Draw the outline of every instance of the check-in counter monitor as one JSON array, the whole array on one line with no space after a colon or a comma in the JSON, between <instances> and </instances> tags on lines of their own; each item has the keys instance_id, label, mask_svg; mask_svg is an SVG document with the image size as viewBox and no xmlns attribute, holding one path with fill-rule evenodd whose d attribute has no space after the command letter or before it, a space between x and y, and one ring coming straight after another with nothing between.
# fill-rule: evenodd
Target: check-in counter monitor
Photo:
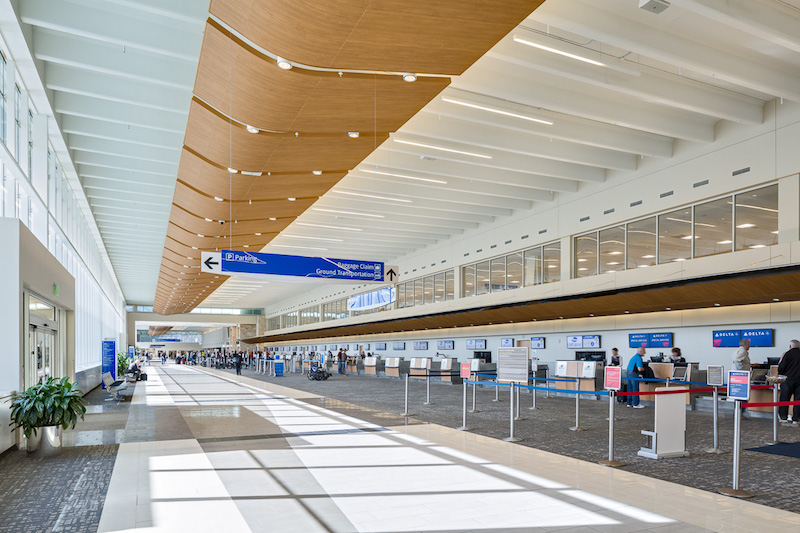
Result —
<instances>
[{"instance_id":1,"label":"check-in counter monitor","mask_svg":"<svg viewBox=\"0 0 800 533\"><path fill-rule=\"evenodd\" d=\"M406 361L402 358L396 358L387 358L385 365L385 373L386 377L400 378L404 374L408 373L410 366L410 362Z\"/></svg>"},{"instance_id":2,"label":"check-in counter monitor","mask_svg":"<svg viewBox=\"0 0 800 533\"><path fill-rule=\"evenodd\" d=\"M385 361L377 357L373 356L367 356L364 361L364 371L365 375L378 376L380 372L385 372Z\"/></svg>"},{"instance_id":3,"label":"check-in counter monitor","mask_svg":"<svg viewBox=\"0 0 800 533\"><path fill-rule=\"evenodd\" d=\"M439 369L442 373L440 377L441 381L449 383L458 384L462 383L462 380L456 372L460 371L460 364L456 358L446 358L439 361L440 366Z\"/></svg>"}]
</instances>

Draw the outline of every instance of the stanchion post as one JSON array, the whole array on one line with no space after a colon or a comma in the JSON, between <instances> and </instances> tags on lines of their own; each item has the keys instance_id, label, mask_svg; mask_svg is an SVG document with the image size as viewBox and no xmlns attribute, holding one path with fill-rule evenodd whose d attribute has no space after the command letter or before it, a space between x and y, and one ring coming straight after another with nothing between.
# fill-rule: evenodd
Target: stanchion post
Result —
<instances>
[{"instance_id":1,"label":"stanchion post","mask_svg":"<svg viewBox=\"0 0 800 533\"><path fill-rule=\"evenodd\" d=\"M580 393L579 382L576 378L576 401L575 410L576 422L574 427L569 428L570 431L584 431L587 429L580 426Z\"/></svg>"},{"instance_id":2,"label":"stanchion post","mask_svg":"<svg viewBox=\"0 0 800 533\"><path fill-rule=\"evenodd\" d=\"M719 386L713 386L713 447L705 450L708 453L720 454L725 452L719 448L719 418L718 395Z\"/></svg>"},{"instance_id":3,"label":"stanchion post","mask_svg":"<svg viewBox=\"0 0 800 533\"><path fill-rule=\"evenodd\" d=\"M408 409L409 403L409 374L407 373L405 374L404 391L404 412L400 415L406 417L411 416Z\"/></svg>"},{"instance_id":4,"label":"stanchion post","mask_svg":"<svg viewBox=\"0 0 800 533\"><path fill-rule=\"evenodd\" d=\"M740 460L741 434L741 400L735 400L734 431L733 456L733 465L732 488L727 488L719 489L720 494L741 498L753 498L755 494L739 489L739 474Z\"/></svg>"},{"instance_id":5,"label":"stanchion post","mask_svg":"<svg viewBox=\"0 0 800 533\"><path fill-rule=\"evenodd\" d=\"M608 460L603 460L598 463L601 464L612 467L617 467L624 466L624 463L615 460L614 455L614 431L616 395L615 391L611 390L608 395L609 401L609 441Z\"/></svg>"},{"instance_id":6,"label":"stanchion post","mask_svg":"<svg viewBox=\"0 0 800 533\"><path fill-rule=\"evenodd\" d=\"M476 413L480 412L477 407L476 392L476 382L473 382L472 385L472 390L473 394L472 399L472 409L469 411L472 413ZM476 377L476 381L477 381L477 375Z\"/></svg>"},{"instance_id":7,"label":"stanchion post","mask_svg":"<svg viewBox=\"0 0 800 533\"><path fill-rule=\"evenodd\" d=\"M499 390L499 386L496 385L495 388L495 399L491 401L496 402L500 402ZM496 376L495 378L495 383L497 383Z\"/></svg>"},{"instance_id":8,"label":"stanchion post","mask_svg":"<svg viewBox=\"0 0 800 533\"><path fill-rule=\"evenodd\" d=\"M776 404L773 408L773 440L766 443L768 445L773 445L778 444L778 407ZM776 403L778 402L778 384L773 382L773 402Z\"/></svg>"},{"instance_id":9,"label":"stanchion post","mask_svg":"<svg viewBox=\"0 0 800 533\"><path fill-rule=\"evenodd\" d=\"M545 371L545 379L547 384L546 397L546 398L550 398L549 381L550 376L549 365L548 366Z\"/></svg>"},{"instance_id":10,"label":"stanchion post","mask_svg":"<svg viewBox=\"0 0 800 533\"><path fill-rule=\"evenodd\" d=\"M425 405L431 405L434 403L431 401L430 392L430 387L431 383L430 378L430 369L426 370L427 377L426 382L426 401L422 404Z\"/></svg>"},{"instance_id":11,"label":"stanchion post","mask_svg":"<svg viewBox=\"0 0 800 533\"><path fill-rule=\"evenodd\" d=\"M515 418L514 416L515 404L514 400L515 394L514 387L515 389L514 383L510 381L510 396L509 400L510 422L510 434L508 438L503 439L504 441L509 442L518 442L522 440L522 439L515 436L515 426L514 422Z\"/></svg>"},{"instance_id":12,"label":"stanchion post","mask_svg":"<svg viewBox=\"0 0 800 533\"><path fill-rule=\"evenodd\" d=\"M529 407L529 410L535 410L537 409L536 402L536 376L534 372L534 376L532 382L532 386L535 387L531 389L532 398L531 407Z\"/></svg>"},{"instance_id":13,"label":"stanchion post","mask_svg":"<svg viewBox=\"0 0 800 533\"><path fill-rule=\"evenodd\" d=\"M512 384L512 388L516 388L515 399L515 407L516 413L515 420L520 421L527 420L521 416L520 409L520 399L521 391L519 387L514 387Z\"/></svg>"},{"instance_id":14,"label":"stanchion post","mask_svg":"<svg viewBox=\"0 0 800 533\"><path fill-rule=\"evenodd\" d=\"M467 380L463 380L463 396L462 419L462 426L456 429L463 431L468 431L472 429L467 424L467 405L468 387Z\"/></svg>"}]
</instances>

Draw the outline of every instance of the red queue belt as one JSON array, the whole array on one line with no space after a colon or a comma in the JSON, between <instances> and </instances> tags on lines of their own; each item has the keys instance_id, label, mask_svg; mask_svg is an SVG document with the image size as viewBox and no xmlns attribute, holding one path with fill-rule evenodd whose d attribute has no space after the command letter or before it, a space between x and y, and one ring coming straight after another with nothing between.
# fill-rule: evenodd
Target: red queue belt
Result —
<instances>
[{"instance_id":1,"label":"red queue belt","mask_svg":"<svg viewBox=\"0 0 800 533\"><path fill-rule=\"evenodd\" d=\"M800 401L783 401L781 402L758 402L760 403L743 402L742 405L744 407L763 407L786 406L795 406L800 405Z\"/></svg>"}]
</instances>

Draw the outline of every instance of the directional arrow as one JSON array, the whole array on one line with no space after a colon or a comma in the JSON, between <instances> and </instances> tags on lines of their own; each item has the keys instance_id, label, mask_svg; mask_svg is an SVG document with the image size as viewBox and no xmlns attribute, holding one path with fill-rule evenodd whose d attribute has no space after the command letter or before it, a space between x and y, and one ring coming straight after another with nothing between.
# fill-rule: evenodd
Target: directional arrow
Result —
<instances>
[{"instance_id":1,"label":"directional arrow","mask_svg":"<svg viewBox=\"0 0 800 533\"><path fill-rule=\"evenodd\" d=\"M216 274L223 274L221 268L221 252L201 252L201 272Z\"/></svg>"},{"instance_id":2,"label":"directional arrow","mask_svg":"<svg viewBox=\"0 0 800 533\"><path fill-rule=\"evenodd\" d=\"M212 261L213 257L208 257L204 262L204 263L208 269L213 270L213 265L219 265L219 262L216 262Z\"/></svg>"},{"instance_id":3,"label":"directional arrow","mask_svg":"<svg viewBox=\"0 0 800 533\"><path fill-rule=\"evenodd\" d=\"M388 271L386 274L389 280L390 281L394 281L397 276L398 278L398 274L393 268L389 270Z\"/></svg>"}]
</instances>

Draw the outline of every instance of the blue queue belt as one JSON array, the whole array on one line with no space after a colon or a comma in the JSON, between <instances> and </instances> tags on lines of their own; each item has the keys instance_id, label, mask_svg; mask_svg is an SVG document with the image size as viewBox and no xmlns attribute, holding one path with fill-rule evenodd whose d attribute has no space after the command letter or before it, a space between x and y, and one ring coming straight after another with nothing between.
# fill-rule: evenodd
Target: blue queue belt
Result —
<instances>
[{"instance_id":1,"label":"blue queue belt","mask_svg":"<svg viewBox=\"0 0 800 533\"><path fill-rule=\"evenodd\" d=\"M521 388L532 390L547 391L561 393L581 394L588 395L595 395L599 396L608 395L608 391L588 391L582 390L578 391L572 390L555 389L551 388L516 384L515 382L514 386ZM510 386L510 383L490 382L483 382L468 380L463 381L468 384L483 385L490 384L499 387L503 387ZM575 382L571 380L558 380L561 381L566 381Z\"/></svg>"}]
</instances>

